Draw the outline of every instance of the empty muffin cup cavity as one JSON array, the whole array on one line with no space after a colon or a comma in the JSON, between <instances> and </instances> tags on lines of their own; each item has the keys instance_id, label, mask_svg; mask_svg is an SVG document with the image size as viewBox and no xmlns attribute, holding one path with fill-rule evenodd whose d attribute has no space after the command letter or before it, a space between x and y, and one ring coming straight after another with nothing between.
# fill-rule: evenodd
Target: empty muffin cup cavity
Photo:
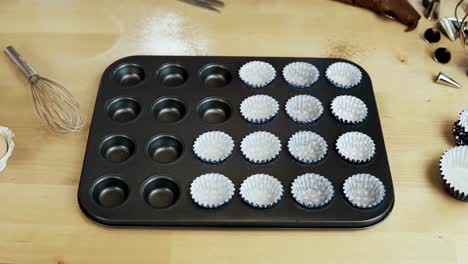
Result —
<instances>
[{"instance_id":1,"label":"empty muffin cup cavity","mask_svg":"<svg viewBox=\"0 0 468 264\"><path fill-rule=\"evenodd\" d=\"M202 101L199 105L198 109L198 113L201 119L210 124L217 124L222 123L229 119L231 115L231 108L229 104L225 100L217 98L207 98Z\"/></svg>"},{"instance_id":2,"label":"empty muffin cup cavity","mask_svg":"<svg viewBox=\"0 0 468 264\"><path fill-rule=\"evenodd\" d=\"M114 73L113 78L113 79L121 85L126 87L133 86L134 86L142 82L145 78L145 74L143 68L137 65L131 64L127 64L119 67L117 69Z\"/></svg>"},{"instance_id":3,"label":"empty muffin cup cavity","mask_svg":"<svg viewBox=\"0 0 468 264\"><path fill-rule=\"evenodd\" d=\"M153 177L146 181L143 185L142 193L143 197L147 204L154 208L161 209L167 208L175 204L178 199L180 195L180 189L176 182L168 178L164 177Z\"/></svg>"},{"instance_id":4,"label":"empty muffin cup cavity","mask_svg":"<svg viewBox=\"0 0 468 264\"><path fill-rule=\"evenodd\" d=\"M181 101L175 98L164 98L157 100L153 107L153 113L156 120L163 123L174 123L180 120L184 117L186 113L186 109L185 104Z\"/></svg>"},{"instance_id":5,"label":"empty muffin cup cavity","mask_svg":"<svg viewBox=\"0 0 468 264\"><path fill-rule=\"evenodd\" d=\"M106 208L113 208L117 207L121 205L125 202L127 198L129 193L129 189L127 183L120 178L111 176L102 178L95 183L92 188L91 194L94 201L100 206Z\"/></svg>"},{"instance_id":6,"label":"empty muffin cup cavity","mask_svg":"<svg viewBox=\"0 0 468 264\"><path fill-rule=\"evenodd\" d=\"M117 98L110 103L107 110L109 117L113 120L117 122L123 123L131 121L137 118L141 110L140 104L134 99L130 98Z\"/></svg>"},{"instance_id":7,"label":"empty muffin cup cavity","mask_svg":"<svg viewBox=\"0 0 468 264\"><path fill-rule=\"evenodd\" d=\"M183 146L180 140L173 136L167 135L159 135L150 140L147 148L147 152L150 158L155 161L159 163L168 163L176 161L181 155L183 151Z\"/></svg>"},{"instance_id":8,"label":"empty muffin cup cavity","mask_svg":"<svg viewBox=\"0 0 468 264\"><path fill-rule=\"evenodd\" d=\"M200 76L206 86L210 88L220 88L225 86L231 82L232 78L230 71L223 67L224 66L216 65L208 65L204 67L203 67L201 71L200 72Z\"/></svg>"},{"instance_id":9,"label":"empty muffin cup cavity","mask_svg":"<svg viewBox=\"0 0 468 264\"><path fill-rule=\"evenodd\" d=\"M135 150L135 144L133 140L128 137L124 135L114 135L106 138L102 141L100 148L101 155L107 160L112 162L117 163L123 162L129 159L133 154Z\"/></svg>"},{"instance_id":10,"label":"empty muffin cup cavity","mask_svg":"<svg viewBox=\"0 0 468 264\"><path fill-rule=\"evenodd\" d=\"M167 87L174 87L179 86L185 83L188 78L188 74L187 72L182 66L178 65L170 64L171 65L166 65L161 67L158 71L156 75L156 77L160 82L162 84Z\"/></svg>"}]
</instances>

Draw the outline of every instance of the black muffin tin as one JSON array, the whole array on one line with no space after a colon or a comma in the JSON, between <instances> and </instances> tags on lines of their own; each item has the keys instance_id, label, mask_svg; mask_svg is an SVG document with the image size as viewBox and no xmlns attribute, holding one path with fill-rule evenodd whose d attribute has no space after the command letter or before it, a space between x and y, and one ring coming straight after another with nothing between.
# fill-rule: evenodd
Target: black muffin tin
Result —
<instances>
[{"instance_id":1,"label":"black muffin tin","mask_svg":"<svg viewBox=\"0 0 468 264\"><path fill-rule=\"evenodd\" d=\"M78 197L81 208L89 217L101 224L113 226L258 228L358 228L367 227L382 221L390 212L394 203L393 185L371 81L367 73L359 66L363 73L362 82L356 87L349 89L338 88L331 84L324 75L329 64L344 60L321 58L234 57L147 56L134 56L120 59L109 66L102 76L91 127L79 187ZM190 184L197 177L206 173L222 173L235 183L236 193L230 202L217 209L207 209L197 206L192 200L190 194ZM330 204L318 209L307 209L296 203L290 192L292 182L296 177L306 173L316 173L327 177L334 185L335 195ZM285 193L279 203L268 209L253 208L243 201L239 194L239 186L247 177L259 173L271 174L282 182ZM369 209L359 209L352 206L343 195L342 186L346 178L357 173L369 173L379 178L386 187L386 195L384 201L376 207ZM231 156L224 162L214 165L201 162L193 153L192 146L196 137L207 131L225 131L235 140L235 147ZM282 144L282 150L278 158L268 164L258 165L248 162L239 151L242 138L255 131L268 131L279 137ZM287 151L287 141L295 132L303 130L313 131L325 138L328 144L328 152L325 159L316 164L302 164L294 160ZM368 163L359 165L351 164L341 159L335 149L335 142L340 135L350 131L360 131L372 137L376 145L376 156ZM265 94L273 97L281 104L280 113L267 124L250 124L240 116L239 105L247 97L256 94ZM320 99L326 109L323 116L312 124L298 124L289 119L284 109L286 101L291 97L300 94L308 94ZM369 109L368 117L363 123L356 125L343 124L334 119L329 108L332 99L339 95L353 95L364 101ZM258 89L250 88L241 81L238 75L239 67L252 60L261 60L272 64L278 73L276 79L266 87ZM306 89L293 88L286 83L281 73L285 65L297 61L310 62L319 69L321 75L317 83Z\"/></svg>"}]
</instances>

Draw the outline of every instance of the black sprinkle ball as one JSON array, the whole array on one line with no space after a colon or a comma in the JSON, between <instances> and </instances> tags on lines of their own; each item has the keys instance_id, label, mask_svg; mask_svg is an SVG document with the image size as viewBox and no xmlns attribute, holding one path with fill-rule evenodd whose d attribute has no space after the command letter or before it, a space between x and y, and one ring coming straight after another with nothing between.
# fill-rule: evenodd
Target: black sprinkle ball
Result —
<instances>
[{"instance_id":1,"label":"black sprinkle ball","mask_svg":"<svg viewBox=\"0 0 468 264\"><path fill-rule=\"evenodd\" d=\"M460 121L456 121L454 124L453 129L453 134L455 138L456 143L459 145L468 145L468 132L465 131L465 127L460 124Z\"/></svg>"},{"instance_id":2,"label":"black sprinkle ball","mask_svg":"<svg viewBox=\"0 0 468 264\"><path fill-rule=\"evenodd\" d=\"M468 126L467 128L468 120L468 109L465 109L465 110L461 112L457 120L454 124L453 129L453 134L455 138L456 143L459 145L468 145Z\"/></svg>"}]
</instances>

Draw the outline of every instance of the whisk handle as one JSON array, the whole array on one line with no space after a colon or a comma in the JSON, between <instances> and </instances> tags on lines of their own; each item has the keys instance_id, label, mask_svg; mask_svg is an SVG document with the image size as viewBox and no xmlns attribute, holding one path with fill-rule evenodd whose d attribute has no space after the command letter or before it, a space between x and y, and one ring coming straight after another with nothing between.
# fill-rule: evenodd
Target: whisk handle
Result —
<instances>
[{"instance_id":1,"label":"whisk handle","mask_svg":"<svg viewBox=\"0 0 468 264\"><path fill-rule=\"evenodd\" d=\"M10 58L12 62L14 62L27 78L28 80L32 77L37 75L37 73L15 49L13 46L9 46L4 49L5 54Z\"/></svg>"}]
</instances>

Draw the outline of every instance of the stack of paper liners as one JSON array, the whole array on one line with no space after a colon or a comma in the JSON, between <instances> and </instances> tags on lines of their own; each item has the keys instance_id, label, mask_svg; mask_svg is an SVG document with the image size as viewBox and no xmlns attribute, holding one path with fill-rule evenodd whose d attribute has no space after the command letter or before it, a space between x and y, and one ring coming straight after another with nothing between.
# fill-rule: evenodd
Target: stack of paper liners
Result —
<instances>
[{"instance_id":1,"label":"stack of paper liners","mask_svg":"<svg viewBox=\"0 0 468 264\"><path fill-rule=\"evenodd\" d=\"M6 127L0 126L0 172L1 172L6 168L7 162L12 153L15 146L13 139L14 135L12 131Z\"/></svg>"},{"instance_id":2,"label":"stack of paper liners","mask_svg":"<svg viewBox=\"0 0 468 264\"><path fill-rule=\"evenodd\" d=\"M459 146L450 149L445 152L442 156L440 162L440 168L441 176L445 186L446 190L455 198L459 200L467 202L468 200L468 146Z\"/></svg>"}]
</instances>

